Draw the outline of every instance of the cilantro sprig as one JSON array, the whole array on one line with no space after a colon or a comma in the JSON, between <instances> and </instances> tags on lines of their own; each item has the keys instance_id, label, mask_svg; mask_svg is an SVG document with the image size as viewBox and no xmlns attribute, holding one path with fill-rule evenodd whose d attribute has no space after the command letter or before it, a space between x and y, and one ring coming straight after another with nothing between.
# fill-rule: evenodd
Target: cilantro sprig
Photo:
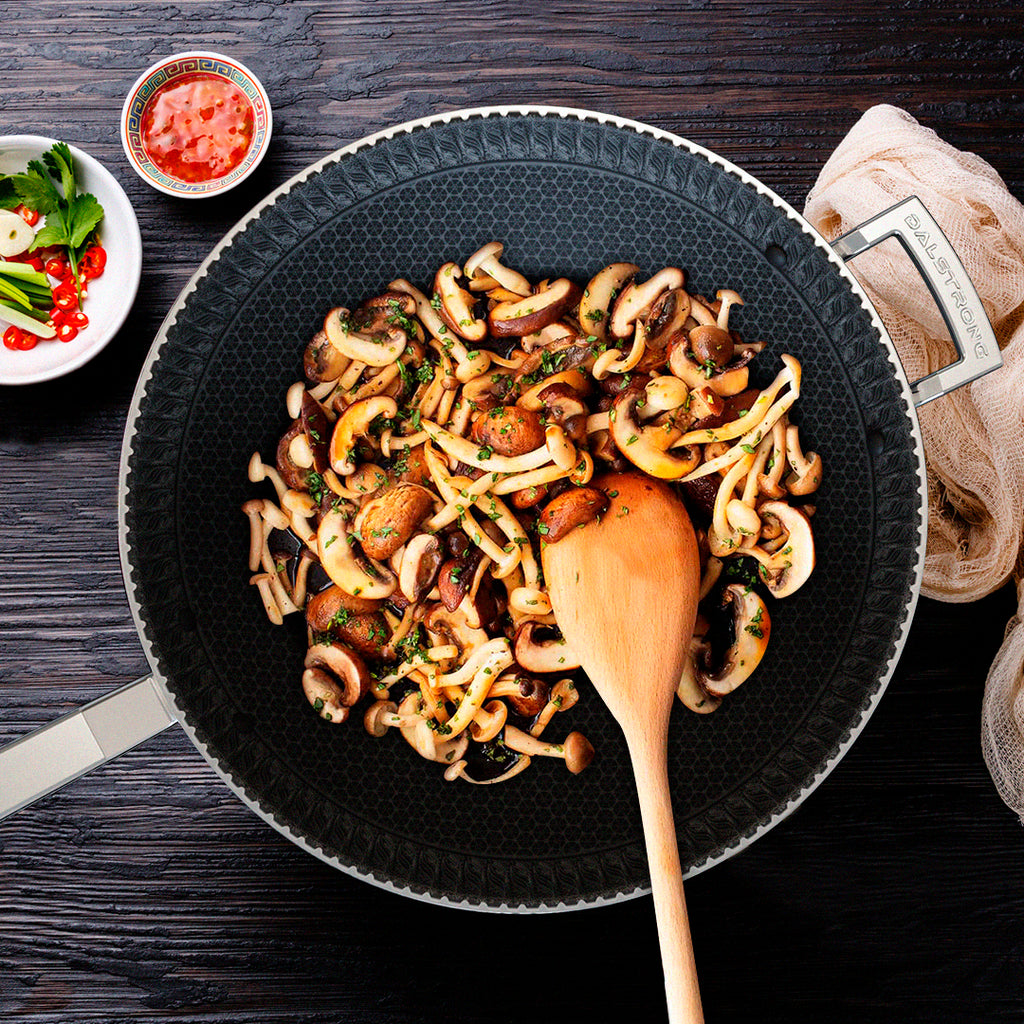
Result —
<instances>
[{"instance_id":1,"label":"cilantro sprig","mask_svg":"<svg viewBox=\"0 0 1024 1024\"><path fill-rule=\"evenodd\" d=\"M79 192L71 151L66 143L58 142L38 160L29 161L25 172L0 176L0 208L12 209L21 204L46 216L46 223L36 234L32 251L57 246L66 248L80 302L81 284L78 271L78 264L94 232L104 215L103 207L92 194Z\"/></svg>"}]
</instances>

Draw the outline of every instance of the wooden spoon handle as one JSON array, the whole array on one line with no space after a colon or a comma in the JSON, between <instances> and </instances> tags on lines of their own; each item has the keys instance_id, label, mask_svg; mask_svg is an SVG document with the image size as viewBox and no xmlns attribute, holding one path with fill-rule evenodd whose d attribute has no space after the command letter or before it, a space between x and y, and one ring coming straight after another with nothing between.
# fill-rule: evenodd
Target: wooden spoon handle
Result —
<instances>
[{"instance_id":1,"label":"wooden spoon handle","mask_svg":"<svg viewBox=\"0 0 1024 1024\"><path fill-rule=\"evenodd\" d=\"M651 743L651 737L647 734L629 742L638 793L650 871L663 967L670 1024L703 1024L704 1019L683 887L683 882L669 789L665 741Z\"/></svg>"}]
</instances>

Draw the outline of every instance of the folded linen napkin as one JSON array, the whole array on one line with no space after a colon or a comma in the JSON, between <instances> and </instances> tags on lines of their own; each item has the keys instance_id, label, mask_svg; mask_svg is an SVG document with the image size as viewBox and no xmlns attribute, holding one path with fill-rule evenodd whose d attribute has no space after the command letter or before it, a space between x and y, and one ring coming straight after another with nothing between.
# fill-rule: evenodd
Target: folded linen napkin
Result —
<instances>
[{"instance_id":1,"label":"folded linen napkin","mask_svg":"<svg viewBox=\"0 0 1024 1024\"><path fill-rule=\"evenodd\" d=\"M1011 196L997 172L978 156L958 151L901 109L882 104L866 111L824 166L806 201L805 216L830 240L911 194L917 195L943 229L981 297L1003 354L1004 367L918 410L924 440L929 486L929 534L922 590L927 596L953 602L977 600L1015 577L1020 605L989 673L983 703L982 740L984 756L1002 798L1024 821L1024 206ZM897 268L896 244L888 241L850 263L889 330L910 379L918 378L951 361L953 351L938 310L920 279Z\"/></svg>"}]
</instances>

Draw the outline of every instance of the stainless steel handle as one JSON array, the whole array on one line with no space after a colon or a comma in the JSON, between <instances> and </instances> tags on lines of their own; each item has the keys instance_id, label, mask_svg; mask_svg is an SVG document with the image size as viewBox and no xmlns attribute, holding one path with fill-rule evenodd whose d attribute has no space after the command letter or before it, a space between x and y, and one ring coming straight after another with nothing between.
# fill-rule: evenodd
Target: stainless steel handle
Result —
<instances>
[{"instance_id":1,"label":"stainless steel handle","mask_svg":"<svg viewBox=\"0 0 1024 1024\"><path fill-rule=\"evenodd\" d=\"M980 299L963 266L943 232L917 196L911 196L860 225L831 243L837 254L846 262L889 237L895 237L914 263L937 304L958 354L956 361L910 384L915 406L919 406L948 393L1002 366L1002 356Z\"/></svg>"},{"instance_id":2,"label":"stainless steel handle","mask_svg":"<svg viewBox=\"0 0 1024 1024\"><path fill-rule=\"evenodd\" d=\"M144 677L99 698L0 749L0 819L50 793L167 728L176 721L156 683L149 677Z\"/></svg>"}]
</instances>

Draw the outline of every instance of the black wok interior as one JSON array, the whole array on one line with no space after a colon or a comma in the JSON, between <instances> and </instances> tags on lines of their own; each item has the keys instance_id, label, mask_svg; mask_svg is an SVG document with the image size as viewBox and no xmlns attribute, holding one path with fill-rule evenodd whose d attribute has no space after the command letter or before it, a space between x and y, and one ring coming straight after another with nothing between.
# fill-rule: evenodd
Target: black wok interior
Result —
<instances>
[{"instance_id":1,"label":"black wok interior","mask_svg":"<svg viewBox=\"0 0 1024 1024\"><path fill-rule=\"evenodd\" d=\"M669 753L683 865L700 866L749 839L803 793L860 722L890 663L912 593L920 526L919 466L911 415L896 384L892 364L859 300L813 240L767 198L702 156L629 128L551 116L474 118L403 133L331 163L281 196L219 253L166 334L142 401L129 461L127 534L132 588L159 667L202 748L263 812L342 866L413 892L473 904L536 907L606 898L645 886L644 850L628 758L615 724L592 692L552 728L583 730L598 750L593 766L574 778L557 761L542 761L508 784L488 788L443 781L441 769L422 760L396 735L371 740L357 717L333 727L313 715L299 686L306 631L299 615L273 628L247 578L248 526L239 505L268 491L247 482L246 463L255 449L269 458L287 422L283 394L301 375L302 350L331 305L355 305L400 275L426 287L440 262L463 259L488 239L506 243L506 262L534 278L564 274L582 283L609 261L630 260L646 274L669 264L685 268L691 292L735 287L747 303L731 321L747 339L768 342L752 373L761 384L775 376L782 351L796 354L805 369L798 417L805 446L823 453L826 470L816 505L817 571L795 597L772 605L772 642L758 673L709 717L676 707Z\"/></svg>"}]
</instances>

